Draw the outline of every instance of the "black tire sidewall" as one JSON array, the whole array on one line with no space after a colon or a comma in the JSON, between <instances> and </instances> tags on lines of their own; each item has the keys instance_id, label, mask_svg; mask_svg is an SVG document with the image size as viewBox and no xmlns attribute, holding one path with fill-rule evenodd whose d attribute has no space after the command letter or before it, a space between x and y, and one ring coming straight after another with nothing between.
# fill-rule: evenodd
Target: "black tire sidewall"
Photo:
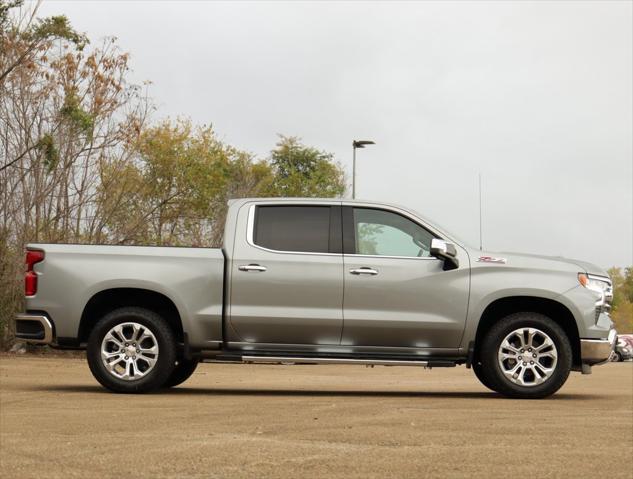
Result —
<instances>
[{"instance_id":1,"label":"black tire sidewall","mask_svg":"<svg viewBox=\"0 0 633 479\"><path fill-rule=\"evenodd\" d=\"M547 397L558 391L566 381L571 370L573 358L570 342L564 331L555 321L544 315L536 313L516 313L508 316L492 326L484 338L480 356L483 368L490 373L487 375L495 390L509 397L532 399ZM555 370L547 381L537 386L523 386L510 382L502 372L497 359L499 347L504 338L514 330L529 327L541 330L551 338L555 345L558 357Z\"/></svg>"},{"instance_id":2,"label":"black tire sidewall","mask_svg":"<svg viewBox=\"0 0 633 479\"><path fill-rule=\"evenodd\" d=\"M496 392L495 386L493 382L487 373L487 370L483 366L479 360L476 360L471 366L475 375L482 385L491 390Z\"/></svg>"},{"instance_id":3,"label":"black tire sidewall","mask_svg":"<svg viewBox=\"0 0 633 479\"><path fill-rule=\"evenodd\" d=\"M165 388L169 388L177 386L181 384L191 377L191 376L195 371L200 361L197 359L193 359L189 360L180 358L172 373L163 386Z\"/></svg>"},{"instance_id":4,"label":"black tire sidewall","mask_svg":"<svg viewBox=\"0 0 633 479\"><path fill-rule=\"evenodd\" d=\"M161 387L167 380L174 369L176 358L176 346L172 331L164 319L156 313L147 309L132 307L125 307L109 312L95 326L89 336L87 347L87 358L90 369L93 375L103 386L112 391L120 393L142 393L152 391ZM152 370L145 376L138 380L128 381L117 378L108 371L101 360L101 343L106 334L115 326L127 322L136 322L149 329L155 335L159 349L157 362Z\"/></svg>"}]
</instances>

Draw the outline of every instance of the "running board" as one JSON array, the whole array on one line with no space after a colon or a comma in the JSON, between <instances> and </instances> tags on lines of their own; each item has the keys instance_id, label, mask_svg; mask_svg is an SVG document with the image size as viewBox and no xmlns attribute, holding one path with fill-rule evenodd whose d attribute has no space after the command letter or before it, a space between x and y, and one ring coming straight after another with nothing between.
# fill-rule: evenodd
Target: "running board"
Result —
<instances>
[{"instance_id":1,"label":"running board","mask_svg":"<svg viewBox=\"0 0 633 479\"><path fill-rule=\"evenodd\" d=\"M362 365L403 366L434 367L453 367L457 364L451 361L434 361L402 360L378 359L363 359L341 358L305 357L275 356L242 356L240 360L244 363L255 364L351 364Z\"/></svg>"}]
</instances>

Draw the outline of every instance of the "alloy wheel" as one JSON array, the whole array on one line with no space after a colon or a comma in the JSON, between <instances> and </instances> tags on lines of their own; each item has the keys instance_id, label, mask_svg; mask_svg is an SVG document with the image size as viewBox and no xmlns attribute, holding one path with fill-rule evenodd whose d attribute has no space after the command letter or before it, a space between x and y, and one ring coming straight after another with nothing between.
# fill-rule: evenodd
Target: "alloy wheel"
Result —
<instances>
[{"instance_id":1,"label":"alloy wheel","mask_svg":"<svg viewBox=\"0 0 633 479\"><path fill-rule=\"evenodd\" d=\"M558 353L555 344L547 333L535 328L525 327L514 330L505 337L499 346L498 355L498 364L505 377L513 383L528 387L536 386L547 381L555 371L558 359Z\"/></svg>"},{"instance_id":2,"label":"alloy wheel","mask_svg":"<svg viewBox=\"0 0 633 479\"><path fill-rule=\"evenodd\" d=\"M117 325L110 329L103 339L101 345L101 358L104 366L109 373L119 379L130 381L138 380L150 373L156 364L159 352L158 341L150 329L143 325L135 322L126 322Z\"/></svg>"}]
</instances>

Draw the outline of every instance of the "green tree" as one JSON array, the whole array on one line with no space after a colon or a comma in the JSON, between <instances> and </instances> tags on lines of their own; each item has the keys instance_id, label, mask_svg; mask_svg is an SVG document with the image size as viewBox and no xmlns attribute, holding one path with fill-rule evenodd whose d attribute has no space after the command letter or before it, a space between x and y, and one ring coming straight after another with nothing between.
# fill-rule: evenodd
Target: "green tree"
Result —
<instances>
[{"instance_id":1,"label":"green tree","mask_svg":"<svg viewBox=\"0 0 633 479\"><path fill-rule=\"evenodd\" d=\"M613 284L613 294L612 311L611 316L619 333L633 333L633 267L625 268L624 273L621 268L613 267L608 270L608 272Z\"/></svg>"},{"instance_id":2,"label":"green tree","mask_svg":"<svg viewBox=\"0 0 633 479\"><path fill-rule=\"evenodd\" d=\"M174 121L166 120L143 131L136 143L132 145L134 161L123 166L113 162L104 172L100 192L100 201L108 211L106 229L110 234L109 241L121 244L143 244L217 246L221 244L228 199L264 196L338 196L345 190L342 170L332 162L332 155L302 145L297 139L283 137L269 160L258 160L252 155L220 141L210 126L195 127L190 120L181 119Z\"/></svg>"},{"instance_id":3,"label":"green tree","mask_svg":"<svg viewBox=\"0 0 633 479\"><path fill-rule=\"evenodd\" d=\"M265 180L270 183L270 168L253 160L250 155L218 140L211 126L195 127L190 120L165 120L143 131L136 143L132 145L134 160L123 169L116 165L104 176L104 187L100 192L103 202L109 205L112 211L108 225L115 242L124 243L171 245L218 245L221 239L226 203L230 196L257 194L259 186Z\"/></svg>"},{"instance_id":4,"label":"green tree","mask_svg":"<svg viewBox=\"0 0 633 479\"><path fill-rule=\"evenodd\" d=\"M612 306L615 310L626 298L626 292L624 287L625 279L622 273L622 269L618 267L613 267L608 270L608 273L612 281L613 289L613 299Z\"/></svg>"},{"instance_id":5,"label":"green tree","mask_svg":"<svg viewBox=\"0 0 633 479\"><path fill-rule=\"evenodd\" d=\"M15 70L22 66L26 66L35 61L37 54L43 49L47 48L47 44L55 40L65 40L75 45L77 49L82 50L88 42L88 38L74 30L65 16L54 16L42 18L37 18L36 13L42 1L37 2L31 11L22 11L24 0L7 1L0 0L0 50L10 54L0 55L0 84Z\"/></svg>"},{"instance_id":6,"label":"green tree","mask_svg":"<svg viewBox=\"0 0 633 479\"><path fill-rule=\"evenodd\" d=\"M617 309L612 312L612 319L615 325L616 330L621 334L629 334L633 333L633 303L626 301L619 305Z\"/></svg>"},{"instance_id":7,"label":"green tree","mask_svg":"<svg viewBox=\"0 0 633 479\"><path fill-rule=\"evenodd\" d=\"M274 180L270 186L270 196L297 197L339 197L345 193L345 175L340 165L334 163L332 154L302 144L299 138L280 135L280 139L271 153L269 161L273 170Z\"/></svg>"},{"instance_id":8,"label":"green tree","mask_svg":"<svg viewBox=\"0 0 633 479\"><path fill-rule=\"evenodd\" d=\"M139 157L143 165L143 199L146 204L147 212L144 216L152 230L152 236L149 240L158 244L171 244L194 239L186 237L196 223L213 220L213 207L216 198L226 186L229 165L233 154L239 154L217 140L211 128L203 127L194 129L190 121L179 121L175 123L165 122L142 133L139 145Z\"/></svg>"},{"instance_id":9,"label":"green tree","mask_svg":"<svg viewBox=\"0 0 633 479\"><path fill-rule=\"evenodd\" d=\"M624 296L628 299L629 302L633 303L633 266L625 268L624 280L623 278L622 287Z\"/></svg>"}]
</instances>

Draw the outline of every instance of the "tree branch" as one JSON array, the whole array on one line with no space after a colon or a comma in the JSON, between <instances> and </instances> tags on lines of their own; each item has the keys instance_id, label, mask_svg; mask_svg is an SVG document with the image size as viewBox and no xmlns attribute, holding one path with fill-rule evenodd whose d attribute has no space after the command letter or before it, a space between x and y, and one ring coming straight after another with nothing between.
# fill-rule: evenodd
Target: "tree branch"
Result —
<instances>
[{"instance_id":1,"label":"tree branch","mask_svg":"<svg viewBox=\"0 0 633 479\"><path fill-rule=\"evenodd\" d=\"M31 151L37 147L37 145L33 145L26 150L22 153L16 158L8 163L2 166L0 166L0 172L8 168L19 161Z\"/></svg>"}]
</instances>

